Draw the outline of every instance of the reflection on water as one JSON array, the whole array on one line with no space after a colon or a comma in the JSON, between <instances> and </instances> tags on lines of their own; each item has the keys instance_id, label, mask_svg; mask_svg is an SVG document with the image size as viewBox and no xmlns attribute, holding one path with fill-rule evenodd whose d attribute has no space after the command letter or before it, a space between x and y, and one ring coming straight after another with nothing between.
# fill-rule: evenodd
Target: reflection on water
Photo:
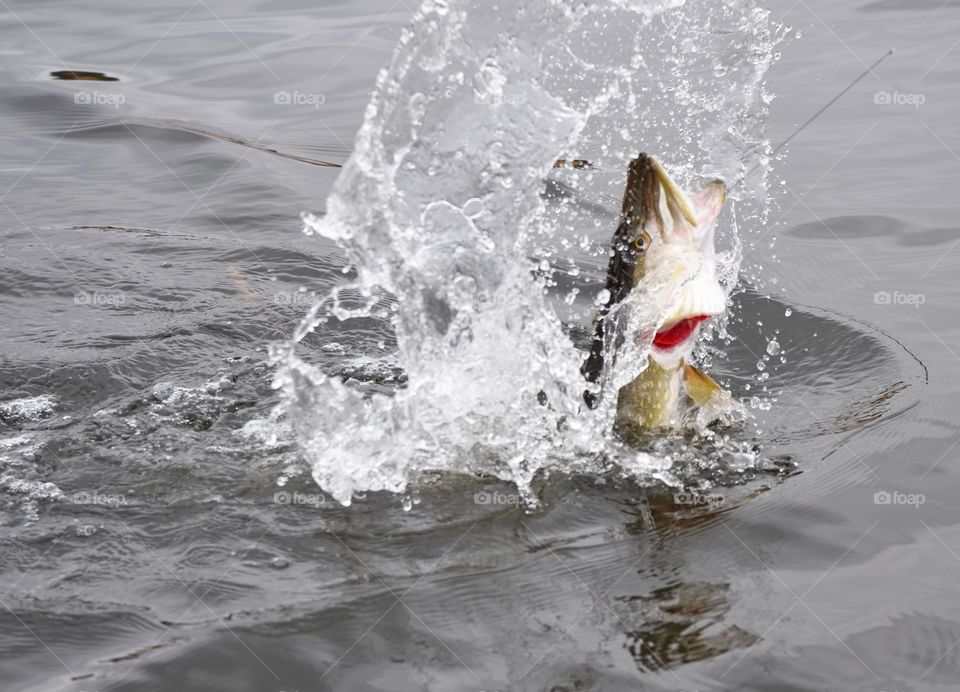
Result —
<instances>
[{"instance_id":1,"label":"reflection on water","mask_svg":"<svg viewBox=\"0 0 960 692\"><path fill-rule=\"evenodd\" d=\"M709 659L737 649L749 647L760 641L760 637L735 625L726 625L725 616L730 609L728 598L729 584L685 583L655 589L650 595L632 597L627 602L632 605L639 601L644 606L641 628L627 632L627 646L641 670L655 671L678 667L684 664ZM651 607L661 612L652 615L647 611Z\"/></svg>"}]
</instances>

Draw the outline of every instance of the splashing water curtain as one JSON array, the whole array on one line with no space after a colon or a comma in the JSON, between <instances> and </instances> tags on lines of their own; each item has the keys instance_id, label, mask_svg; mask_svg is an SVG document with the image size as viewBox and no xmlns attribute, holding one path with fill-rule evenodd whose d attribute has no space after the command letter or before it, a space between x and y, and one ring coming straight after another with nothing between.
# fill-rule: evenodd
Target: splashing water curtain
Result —
<instances>
[{"instance_id":1,"label":"splashing water curtain","mask_svg":"<svg viewBox=\"0 0 960 692\"><path fill-rule=\"evenodd\" d=\"M431 0L423 4L402 36L389 67L381 72L351 154L327 202L326 216L304 214L305 230L335 242L358 275L313 306L289 343L274 345L275 386L284 390L282 412L289 419L318 484L345 505L361 491L403 491L424 470L483 473L514 482L527 500L535 503L530 484L537 472L597 470L597 458L613 459L626 474L660 477L670 469L670 456L627 449L609 433L613 412L609 404L590 411L582 406L581 350L574 345L555 309L549 272L536 271L529 258L571 243L608 248L612 221L544 195L544 182L557 159L573 152L600 167L573 171L563 182L579 192L620 197L624 164L640 150L656 152L682 186L708 178L745 179L731 199L735 211L718 228L718 271L728 294L735 285L741 257L738 227L759 228L766 216L768 143L763 130L769 99L762 82L784 31L751 2L598 2L576 6L544 0L527 3ZM407 386L387 394L361 392L307 362L302 340L331 321L370 318L392 321L397 341L395 360L407 375ZM671 297L663 295L664 304L651 306L650 320L664 319ZM590 295L580 308L580 322L589 322L595 303Z\"/></svg>"}]
</instances>

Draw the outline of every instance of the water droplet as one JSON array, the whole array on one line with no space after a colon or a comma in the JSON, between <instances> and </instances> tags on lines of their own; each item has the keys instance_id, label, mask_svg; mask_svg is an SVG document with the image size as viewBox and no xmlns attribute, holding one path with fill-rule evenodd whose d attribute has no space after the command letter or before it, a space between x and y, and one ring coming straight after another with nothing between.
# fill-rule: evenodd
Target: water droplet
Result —
<instances>
[{"instance_id":1,"label":"water droplet","mask_svg":"<svg viewBox=\"0 0 960 692\"><path fill-rule=\"evenodd\" d=\"M770 356L776 355L780 353L781 349L780 345L776 339L773 339L767 344L766 351Z\"/></svg>"},{"instance_id":2,"label":"water droplet","mask_svg":"<svg viewBox=\"0 0 960 692\"><path fill-rule=\"evenodd\" d=\"M275 557L270 560L270 566L276 569L283 569L289 566L289 561L282 557Z\"/></svg>"},{"instance_id":3,"label":"water droplet","mask_svg":"<svg viewBox=\"0 0 960 692\"><path fill-rule=\"evenodd\" d=\"M462 208L464 214L468 217L472 218L482 213L484 206L483 202L481 199L474 197L465 202Z\"/></svg>"},{"instance_id":4,"label":"water droplet","mask_svg":"<svg viewBox=\"0 0 960 692\"><path fill-rule=\"evenodd\" d=\"M765 369L766 365L764 361L761 360L757 362L756 366L758 370L762 371Z\"/></svg>"},{"instance_id":5,"label":"water droplet","mask_svg":"<svg viewBox=\"0 0 960 692\"><path fill-rule=\"evenodd\" d=\"M784 312L784 316L789 317L792 315L792 309L790 308L786 308Z\"/></svg>"}]
</instances>

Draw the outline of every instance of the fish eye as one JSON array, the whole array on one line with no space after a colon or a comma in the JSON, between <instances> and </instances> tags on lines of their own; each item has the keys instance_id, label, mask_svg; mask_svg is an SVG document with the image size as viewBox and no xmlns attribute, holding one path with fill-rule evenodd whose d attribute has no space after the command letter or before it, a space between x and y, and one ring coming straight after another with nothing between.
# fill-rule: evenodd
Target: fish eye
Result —
<instances>
[{"instance_id":1,"label":"fish eye","mask_svg":"<svg viewBox=\"0 0 960 692\"><path fill-rule=\"evenodd\" d=\"M648 247L651 241L650 235L642 230L635 240L635 246L638 251L645 251Z\"/></svg>"}]
</instances>

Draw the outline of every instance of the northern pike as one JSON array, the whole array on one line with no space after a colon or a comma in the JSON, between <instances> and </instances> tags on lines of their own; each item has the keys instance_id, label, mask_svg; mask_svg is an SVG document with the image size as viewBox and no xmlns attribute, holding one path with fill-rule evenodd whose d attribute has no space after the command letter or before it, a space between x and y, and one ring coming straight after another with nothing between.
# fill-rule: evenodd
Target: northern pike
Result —
<instances>
[{"instance_id":1,"label":"northern pike","mask_svg":"<svg viewBox=\"0 0 960 692\"><path fill-rule=\"evenodd\" d=\"M680 426L689 411L731 399L712 378L688 362L702 321L726 312L726 295L717 278L714 239L716 220L725 199L725 183L716 179L691 196L683 192L653 157L641 153L630 163L619 223L613 237L606 281L607 300L598 315L590 354L580 370L588 381L609 385L617 380L617 373L627 366L639 374L618 388L614 431L628 439L657 429ZM589 390L583 394L589 406L597 407L599 396ZM631 355L646 362L631 362Z\"/></svg>"}]
</instances>

